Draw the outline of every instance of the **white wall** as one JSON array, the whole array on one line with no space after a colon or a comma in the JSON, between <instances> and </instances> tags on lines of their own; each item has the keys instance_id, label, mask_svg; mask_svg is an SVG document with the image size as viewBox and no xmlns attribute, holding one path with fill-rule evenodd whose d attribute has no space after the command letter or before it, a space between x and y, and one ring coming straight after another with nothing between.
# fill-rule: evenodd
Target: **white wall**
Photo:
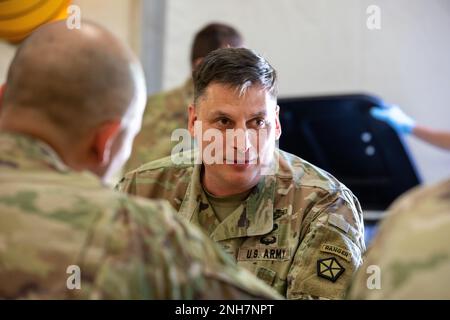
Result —
<instances>
[{"instance_id":1,"label":"white wall","mask_svg":"<svg viewBox=\"0 0 450 320\"><path fill-rule=\"evenodd\" d=\"M96 22L105 27L117 36L121 40L130 46L137 55L140 51L140 16L141 0L73 0L72 3L79 5L82 13L82 19L88 19Z\"/></svg>"},{"instance_id":2,"label":"white wall","mask_svg":"<svg viewBox=\"0 0 450 320\"><path fill-rule=\"evenodd\" d=\"M189 52L193 34L204 25L212 20L230 23L239 29L245 36L247 45L265 55L278 71L280 79L280 96L287 96L360 91L377 94L387 101L398 103L409 114L425 125L450 130L450 30L450 0L380 0L376 1L358 0L276 0L232 0L222 1L200 0L168 0L163 84L164 88L170 88L183 82L189 74ZM411 138L407 138L425 182L430 183L450 176L450 152L442 151ZM381 30L371 31L366 28L366 9L371 3L381 7Z\"/></svg>"}]
</instances>

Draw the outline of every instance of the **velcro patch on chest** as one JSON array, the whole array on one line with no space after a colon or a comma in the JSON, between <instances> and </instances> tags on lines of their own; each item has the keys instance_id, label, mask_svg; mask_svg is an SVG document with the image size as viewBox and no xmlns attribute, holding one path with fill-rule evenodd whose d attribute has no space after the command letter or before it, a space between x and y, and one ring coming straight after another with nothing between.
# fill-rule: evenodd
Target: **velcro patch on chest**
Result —
<instances>
[{"instance_id":1,"label":"velcro patch on chest","mask_svg":"<svg viewBox=\"0 0 450 320\"><path fill-rule=\"evenodd\" d=\"M274 247L270 248L258 247L249 247L245 248L240 248L238 254L238 261L256 261L261 260L265 261L272 260L279 260L277 261L289 260L291 257L291 252L290 248L282 247Z\"/></svg>"},{"instance_id":2,"label":"velcro patch on chest","mask_svg":"<svg viewBox=\"0 0 450 320\"><path fill-rule=\"evenodd\" d=\"M330 244L325 244L327 243L323 244L322 243L320 250L321 252L330 253L338 256L350 262L351 260L351 252L347 250L337 246Z\"/></svg>"}]
</instances>

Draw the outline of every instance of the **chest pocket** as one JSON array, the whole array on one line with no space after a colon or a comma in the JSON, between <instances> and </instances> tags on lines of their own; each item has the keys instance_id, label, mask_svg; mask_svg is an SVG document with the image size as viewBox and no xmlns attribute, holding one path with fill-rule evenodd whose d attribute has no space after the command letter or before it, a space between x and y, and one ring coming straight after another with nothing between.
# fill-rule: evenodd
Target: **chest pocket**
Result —
<instances>
[{"instance_id":1,"label":"chest pocket","mask_svg":"<svg viewBox=\"0 0 450 320\"><path fill-rule=\"evenodd\" d=\"M256 277L263 281L270 286L273 286L276 276L276 271L263 267L258 267L256 270Z\"/></svg>"}]
</instances>

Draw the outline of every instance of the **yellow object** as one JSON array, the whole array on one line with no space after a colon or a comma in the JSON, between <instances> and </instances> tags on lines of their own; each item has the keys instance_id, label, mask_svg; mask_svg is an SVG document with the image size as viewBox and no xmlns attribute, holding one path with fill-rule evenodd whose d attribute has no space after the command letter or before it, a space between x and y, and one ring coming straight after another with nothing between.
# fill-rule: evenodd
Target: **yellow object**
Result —
<instances>
[{"instance_id":1,"label":"yellow object","mask_svg":"<svg viewBox=\"0 0 450 320\"><path fill-rule=\"evenodd\" d=\"M69 0L0 0L0 38L13 42L18 42L22 40L37 27L45 23L66 18L67 16L67 8L71 1Z\"/></svg>"}]
</instances>

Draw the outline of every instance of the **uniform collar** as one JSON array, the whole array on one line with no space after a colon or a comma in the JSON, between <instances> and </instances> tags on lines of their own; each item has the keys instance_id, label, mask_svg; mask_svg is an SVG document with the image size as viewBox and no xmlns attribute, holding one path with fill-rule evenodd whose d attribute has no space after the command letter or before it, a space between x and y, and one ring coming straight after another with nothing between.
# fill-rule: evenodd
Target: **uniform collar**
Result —
<instances>
[{"instance_id":1,"label":"uniform collar","mask_svg":"<svg viewBox=\"0 0 450 320\"><path fill-rule=\"evenodd\" d=\"M213 233L214 240L219 241L232 238L248 236L254 236L266 234L273 229L273 212L276 180L274 175L263 176L257 185L251 193L245 203L245 217L239 217L236 228L236 217L230 216L221 223ZM187 188L185 196L179 210L179 214L189 221L198 221L197 216L200 210L200 205L202 197L201 174L202 165L196 164L193 169L191 179Z\"/></svg>"},{"instance_id":2,"label":"uniform collar","mask_svg":"<svg viewBox=\"0 0 450 320\"><path fill-rule=\"evenodd\" d=\"M69 172L70 170L63 162L54 150L49 145L42 141L30 136L18 133L0 132L0 166L5 166L13 169L30 170L49 170L63 172Z\"/></svg>"},{"instance_id":3,"label":"uniform collar","mask_svg":"<svg viewBox=\"0 0 450 320\"><path fill-rule=\"evenodd\" d=\"M21 179L31 184L36 181L41 182L43 178L53 182L60 181L66 184L69 178L71 183L84 188L97 187L103 186L102 182L95 175L88 171L80 172L76 172L65 165L56 152L46 143L33 137L19 133L0 132L0 174L3 181L9 179L16 182Z\"/></svg>"}]
</instances>

